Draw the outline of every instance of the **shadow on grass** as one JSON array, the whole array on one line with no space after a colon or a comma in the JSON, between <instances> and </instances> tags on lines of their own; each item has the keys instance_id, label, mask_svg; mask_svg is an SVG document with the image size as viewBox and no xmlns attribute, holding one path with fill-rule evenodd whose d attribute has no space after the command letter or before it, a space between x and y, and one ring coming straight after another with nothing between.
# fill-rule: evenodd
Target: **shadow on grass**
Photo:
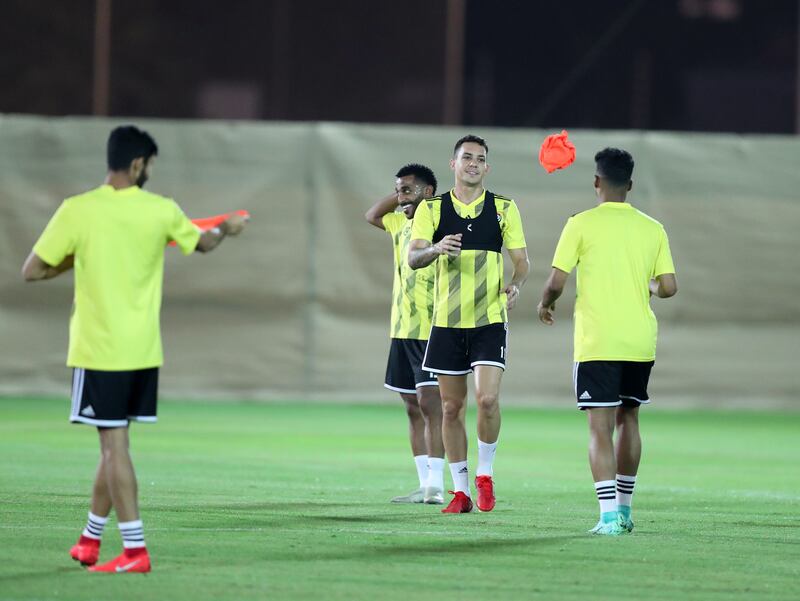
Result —
<instances>
[{"instance_id":1,"label":"shadow on grass","mask_svg":"<svg viewBox=\"0 0 800 601\"><path fill-rule=\"evenodd\" d=\"M736 521L731 523L736 526L743 527L766 528L800 528L800 521L792 522L778 522L756 521Z\"/></svg>"},{"instance_id":2,"label":"shadow on grass","mask_svg":"<svg viewBox=\"0 0 800 601\"><path fill-rule=\"evenodd\" d=\"M527 548L531 549L563 544L569 541L586 538L586 534L581 534L500 539L501 538L460 540L449 538L443 532L442 537L434 540L404 544L385 543L372 545L359 544L350 546L342 546L337 542L335 549L326 552L318 547L298 552L281 552L280 560L303 561L356 560L364 561L373 560L385 561L386 557L403 558L417 558L421 556L451 557L455 555L468 555L485 556L495 552L499 553L514 549L522 551Z\"/></svg>"},{"instance_id":3,"label":"shadow on grass","mask_svg":"<svg viewBox=\"0 0 800 601\"><path fill-rule=\"evenodd\" d=\"M358 524L362 525L375 524L394 524L401 528L404 524L416 523L415 519L403 519L396 516L380 514L329 515L273 512L268 514L260 514L248 515L244 521L241 513L233 514L226 512L209 512L204 514L202 523L193 516L191 521L181 524L185 528L190 528L194 525L201 529L217 528L222 529L238 529L279 527L283 529L288 528L295 528L299 531L310 528L323 527L327 525Z\"/></svg>"},{"instance_id":4,"label":"shadow on grass","mask_svg":"<svg viewBox=\"0 0 800 601\"><path fill-rule=\"evenodd\" d=\"M407 521L396 515L378 514L361 514L357 515L302 515L296 516L298 520L315 522L346 523L385 523L389 522L401 524Z\"/></svg>"},{"instance_id":5,"label":"shadow on grass","mask_svg":"<svg viewBox=\"0 0 800 601\"><path fill-rule=\"evenodd\" d=\"M207 512L246 511L274 511L280 513L291 512L303 510L321 510L340 507L353 507L353 503L334 503L323 500L319 501L304 501L300 502L280 501L264 501L244 503L212 504L201 504L181 505L160 503L148 504L145 509L181 513L194 513L199 510Z\"/></svg>"},{"instance_id":6,"label":"shadow on grass","mask_svg":"<svg viewBox=\"0 0 800 601\"><path fill-rule=\"evenodd\" d=\"M0 583L10 583L28 580L37 580L44 577L56 576L60 577L67 574L84 572L85 570L76 564L73 566L63 566L33 571L21 572L9 575L0 575Z\"/></svg>"}]
</instances>

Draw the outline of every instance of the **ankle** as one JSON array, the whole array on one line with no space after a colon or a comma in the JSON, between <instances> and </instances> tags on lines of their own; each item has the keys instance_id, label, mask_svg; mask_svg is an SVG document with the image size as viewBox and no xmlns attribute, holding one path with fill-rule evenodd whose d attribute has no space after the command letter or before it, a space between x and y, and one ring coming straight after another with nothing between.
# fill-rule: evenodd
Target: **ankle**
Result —
<instances>
[{"instance_id":1,"label":"ankle","mask_svg":"<svg viewBox=\"0 0 800 601\"><path fill-rule=\"evenodd\" d=\"M140 547L124 548L124 554L128 557L132 557L130 558L137 557L143 555L147 555L147 548L143 546L144 547Z\"/></svg>"},{"instance_id":2,"label":"ankle","mask_svg":"<svg viewBox=\"0 0 800 601\"><path fill-rule=\"evenodd\" d=\"M603 524L616 522L618 518L618 511L609 511L601 513L601 521Z\"/></svg>"},{"instance_id":3,"label":"ankle","mask_svg":"<svg viewBox=\"0 0 800 601\"><path fill-rule=\"evenodd\" d=\"M101 542L101 539L89 537L81 534L79 538L78 544L82 545L95 546L99 546Z\"/></svg>"}]
</instances>

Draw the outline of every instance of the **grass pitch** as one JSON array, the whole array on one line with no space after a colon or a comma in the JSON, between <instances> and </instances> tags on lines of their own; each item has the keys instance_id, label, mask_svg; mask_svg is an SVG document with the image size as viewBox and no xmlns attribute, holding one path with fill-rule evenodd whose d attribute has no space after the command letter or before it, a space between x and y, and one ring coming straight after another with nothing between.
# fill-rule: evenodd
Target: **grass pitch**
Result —
<instances>
[{"instance_id":1,"label":"grass pitch","mask_svg":"<svg viewBox=\"0 0 800 601\"><path fill-rule=\"evenodd\" d=\"M642 409L644 457L634 500L635 533L619 538L593 537L585 533L597 520L597 507L587 463L585 417L577 411L506 409L495 469L498 504L492 513L444 516L436 506L390 506L387 499L415 488L416 477L406 437L406 418L398 400L397 406L344 406L315 404L161 403L159 424L132 426L132 449L138 472L143 520L155 571L147 575L88 574L67 556L84 523L98 450L94 428L67 424L68 401L2 399L0 411L0 599L229 600L262 599L367 600L458 599L504 600L677 599L799 599L800 587L800 414L676 412ZM106 528L100 561L116 556L122 544L113 519ZM474 414L469 414L468 427L474 432ZM475 439L470 437L473 467Z\"/></svg>"}]
</instances>

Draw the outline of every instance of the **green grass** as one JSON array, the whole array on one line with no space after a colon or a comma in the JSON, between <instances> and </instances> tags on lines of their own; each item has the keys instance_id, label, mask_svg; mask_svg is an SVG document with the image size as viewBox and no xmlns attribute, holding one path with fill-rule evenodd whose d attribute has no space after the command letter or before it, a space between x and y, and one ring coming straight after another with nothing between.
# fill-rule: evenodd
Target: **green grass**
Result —
<instances>
[{"instance_id":1,"label":"green grass","mask_svg":"<svg viewBox=\"0 0 800 601\"><path fill-rule=\"evenodd\" d=\"M132 447L138 473L145 531L155 570L149 575L89 575L66 555L83 525L97 453L97 437L93 428L66 424L68 401L3 399L0 407L0 599L226 600L231 599L400 600L621 599L800 599L800 413L643 411L644 458L634 504L635 533L615 539L585 535L598 516L587 464L585 417L577 411L506 409L495 471L499 504L491 514L442 516L437 507L389 505L388 498L415 488L416 477L407 442L404 411L398 406L350 406L315 404L162 403L159 424L133 426ZM113 558L122 546L113 522L107 528L101 559ZM474 414L467 421L474 432Z\"/></svg>"}]
</instances>

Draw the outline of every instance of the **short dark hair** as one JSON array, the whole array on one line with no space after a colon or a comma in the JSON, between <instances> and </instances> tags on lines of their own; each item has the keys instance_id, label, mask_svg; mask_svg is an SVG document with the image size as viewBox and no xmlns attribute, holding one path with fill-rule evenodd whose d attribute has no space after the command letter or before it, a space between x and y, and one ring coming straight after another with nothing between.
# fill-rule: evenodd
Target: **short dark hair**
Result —
<instances>
[{"instance_id":1,"label":"short dark hair","mask_svg":"<svg viewBox=\"0 0 800 601\"><path fill-rule=\"evenodd\" d=\"M107 145L107 162L109 170L116 171L127 170L134 159L142 158L146 161L158 153L158 148L154 139L146 132L131 125L117 127L110 133Z\"/></svg>"},{"instance_id":2,"label":"short dark hair","mask_svg":"<svg viewBox=\"0 0 800 601\"><path fill-rule=\"evenodd\" d=\"M433 194L435 194L438 185L437 180L432 170L427 166L415 163L411 163L404 166L396 173L396 177L399 178L411 175L417 180L422 182L426 185L432 186L433 190Z\"/></svg>"},{"instance_id":3,"label":"short dark hair","mask_svg":"<svg viewBox=\"0 0 800 601\"><path fill-rule=\"evenodd\" d=\"M624 186L630 183L632 174L634 167L634 160L630 153L624 150L615 148L607 147L596 154L594 158L597 170L597 175L608 180L612 184L618 186Z\"/></svg>"},{"instance_id":4,"label":"short dark hair","mask_svg":"<svg viewBox=\"0 0 800 601\"><path fill-rule=\"evenodd\" d=\"M456 143L454 147L453 154L455 156L462 145L466 143L475 143L483 146L488 155L489 148L487 143L485 139L477 135L469 134L459 139Z\"/></svg>"}]
</instances>

